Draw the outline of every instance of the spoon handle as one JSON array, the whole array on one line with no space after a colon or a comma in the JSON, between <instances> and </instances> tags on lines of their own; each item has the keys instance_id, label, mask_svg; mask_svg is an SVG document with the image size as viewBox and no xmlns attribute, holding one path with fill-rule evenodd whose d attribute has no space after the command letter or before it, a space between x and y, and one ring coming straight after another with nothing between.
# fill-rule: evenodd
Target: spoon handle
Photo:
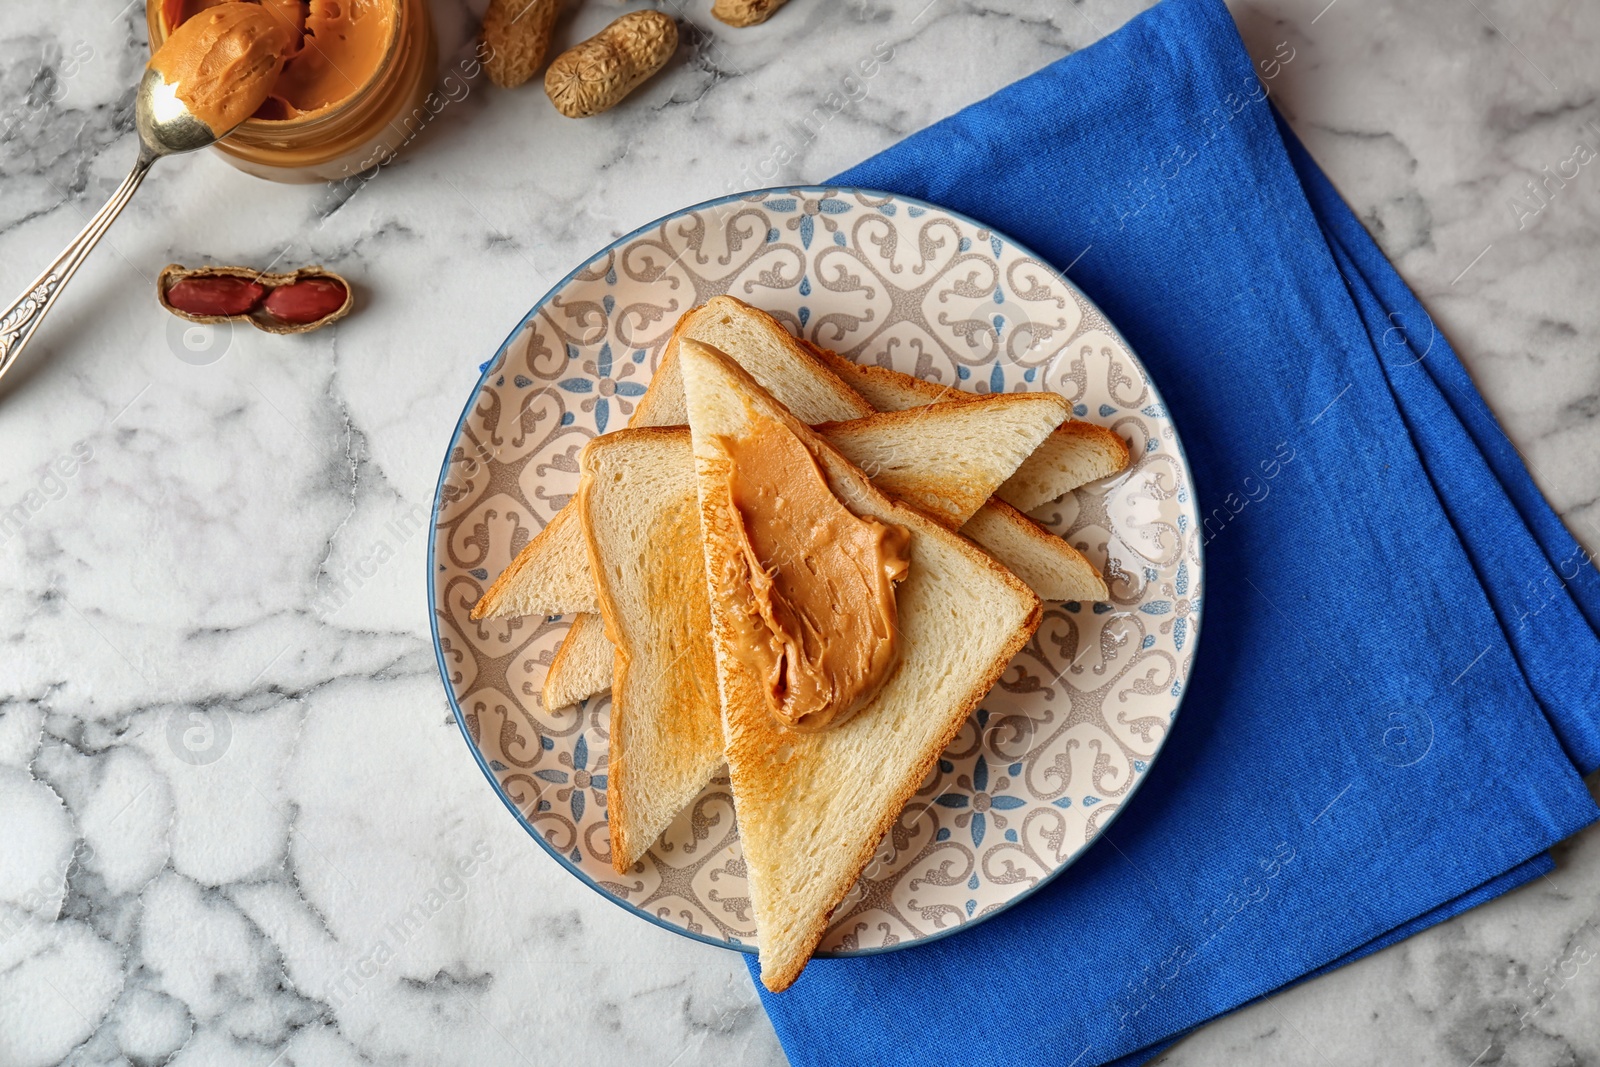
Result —
<instances>
[{"instance_id":1,"label":"spoon handle","mask_svg":"<svg viewBox=\"0 0 1600 1067\"><path fill-rule=\"evenodd\" d=\"M142 152L132 170L113 195L62 253L24 292L16 301L0 313L0 377L12 366L63 288L137 190L155 159Z\"/></svg>"}]
</instances>

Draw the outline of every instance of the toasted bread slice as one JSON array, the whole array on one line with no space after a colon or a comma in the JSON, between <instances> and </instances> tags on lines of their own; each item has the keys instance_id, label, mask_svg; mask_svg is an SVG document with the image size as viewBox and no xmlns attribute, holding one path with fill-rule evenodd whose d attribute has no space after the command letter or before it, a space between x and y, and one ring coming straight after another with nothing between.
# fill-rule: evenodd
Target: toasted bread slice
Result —
<instances>
[{"instance_id":1,"label":"toasted bread slice","mask_svg":"<svg viewBox=\"0 0 1600 1067\"><path fill-rule=\"evenodd\" d=\"M541 694L542 702L547 709L558 709L572 705L611 688L614 675L614 646L606 635L602 617L595 613L580 613L575 616L549 667ZM590 573L586 562L584 569L585 577Z\"/></svg>"},{"instance_id":2,"label":"toasted bread slice","mask_svg":"<svg viewBox=\"0 0 1600 1067\"><path fill-rule=\"evenodd\" d=\"M1074 420L1063 423L994 495L1021 511L1030 511L1092 481L1118 473L1128 466L1130 455L1127 443L1113 431L1095 424Z\"/></svg>"},{"instance_id":3,"label":"toasted bread slice","mask_svg":"<svg viewBox=\"0 0 1600 1067\"><path fill-rule=\"evenodd\" d=\"M689 434L680 427L629 429L596 438L585 447L579 460L582 477L577 501L607 637L615 647L607 801L613 865L620 874L632 867L683 807L700 791L724 758L720 707L709 641L695 636L709 633L710 623L702 556L696 551L701 537L697 489Z\"/></svg>"},{"instance_id":4,"label":"toasted bread slice","mask_svg":"<svg viewBox=\"0 0 1600 1067\"><path fill-rule=\"evenodd\" d=\"M700 340L730 354L778 399L806 421L832 421L870 415L875 405L885 411L909 411L947 400L975 400L983 398L882 368L859 366L827 350L793 337L773 317L732 297L716 297L682 316L629 427L684 423L683 393L676 352L681 339ZM531 541L476 605L472 617L593 612L595 608L577 526L559 515ZM1048 542L1049 532L1031 520L1008 509L990 514L991 521L966 534L1018 573L1042 575L1072 571L1089 563L1065 541ZM1026 467L1040 465L1042 453L1058 456L1047 463L1054 469L1067 462L1072 474L1054 483L1076 485L1126 465L1127 449L1114 433L1086 424L1063 421L1004 483L1011 486ZM1035 592L1054 600L1062 585L1045 583ZM558 684L552 694L571 695L581 689ZM1025 545L1028 555L1011 560L1006 553ZM879 485L897 493L903 490L890 482ZM864 400L844 379L867 392ZM592 633L567 639L593 641ZM566 666L575 667L586 661L571 658ZM911 499L926 509L930 501ZM1120 447L1120 461L1109 454ZM1053 564L1040 557L1056 555ZM876 459L856 457L871 465Z\"/></svg>"},{"instance_id":5,"label":"toasted bread slice","mask_svg":"<svg viewBox=\"0 0 1600 1067\"><path fill-rule=\"evenodd\" d=\"M581 487L576 504L603 622L592 615L579 615L553 660L542 694L546 707L559 708L611 686L611 775L608 798L613 863L621 873L629 869L706 783L722 760L721 728L709 628L705 620L703 555L698 550L699 527L687 527L683 515L697 516L698 499L687 427L632 429L594 439L583 451ZM1065 403L1047 393L994 397L978 404L948 405L824 425L818 432L847 458L880 466L879 478L928 508L931 517L955 530L980 508L996 504L988 496L1065 416ZM667 470L675 461L684 469L675 481Z\"/></svg>"},{"instance_id":6,"label":"toasted bread slice","mask_svg":"<svg viewBox=\"0 0 1600 1067\"><path fill-rule=\"evenodd\" d=\"M1089 423L1067 420L1019 468L995 495L1025 513L1088 482L1119 472L1129 464L1129 449L1121 437L1108 429ZM907 410L931 404L971 400L977 396L954 387L926 381L887 368L860 365L829 350L807 343L808 350L880 411Z\"/></svg>"},{"instance_id":7,"label":"toasted bread slice","mask_svg":"<svg viewBox=\"0 0 1600 1067\"><path fill-rule=\"evenodd\" d=\"M630 428L687 424L675 350L681 338L690 338L735 351L756 380L810 423L851 420L876 414L876 409L821 363L806 343L796 339L769 315L734 298L721 295L681 315L646 392L628 423ZM573 515L563 509L519 554L473 607L472 618L595 612L593 582L588 573L581 533Z\"/></svg>"},{"instance_id":8,"label":"toasted bread slice","mask_svg":"<svg viewBox=\"0 0 1600 1067\"><path fill-rule=\"evenodd\" d=\"M1107 601L1109 592L1103 577L1082 553L1062 538L1029 519L1001 500L991 499L961 528L961 532L1000 560L1043 599L1050 601Z\"/></svg>"},{"instance_id":9,"label":"toasted bread slice","mask_svg":"<svg viewBox=\"0 0 1600 1067\"><path fill-rule=\"evenodd\" d=\"M678 351L695 451L716 667L723 708L725 741L753 911L757 922L762 981L775 992L793 983L826 930L829 917L867 864L882 837L965 720L1038 627L1041 603L1026 585L988 556L916 509L890 500L835 448L787 411L731 359L690 339ZM734 644L738 613L751 610L748 574L718 438L745 434L752 411L781 423L808 447L837 497L858 515L905 527L910 533L910 569L896 592L900 643L899 662L873 702L842 724L813 734L784 729L768 710L760 676L742 660Z\"/></svg>"},{"instance_id":10,"label":"toasted bread slice","mask_svg":"<svg viewBox=\"0 0 1600 1067\"><path fill-rule=\"evenodd\" d=\"M917 506L952 529L958 529L983 505L995 488L1031 456L1043 440L1070 415L1070 404L1054 393L1028 393L988 397L981 404L931 405L919 409L880 414L850 422L818 425L815 430L864 472L881 490Z\"/></svg>"},{"instance_id":11,"label":"toasted bread slice","mask_svg":"<svg viewBox=\"0 0 1600 1067\"><path fill-rule=\"evenodd\" d=\"M913 411L888 411L845 422L824 422L818 431L859 466L868 468L880 488L913 503L953 529L958 528L1067 416L1067 401L1053 394L1006 394L960 405L932 405ZM548 614L593 613L597 607L587 558L582 551L582 533L570 509L561 509L498 578L471 612L475 620L488 614ZM1018 532L1012 541L1027 541Z\"/></svg>"},{"instance_id":12,"label":"toasted bread slice","mask_svg":"<svg viewBox=\"0 0 1600 1067\"><path fill-rule=\"evenodd\" d=\"M688 421L676 352L682 339L697 340L731 355L765 388L808 424L863 418L879 410L816 358L812 346L788 333L772 316L733 297L717 296L683 314L673 331L647 391L630 420L628 427L683 425Z\"/></svg>"},{"instance_id":13,"label":"toasted bread slice","mask_svg":"<svg viewBox=\"0 0 1600 1067\"><path fill-rule=\"evenodd\" d=\"M1073 548L989 496L1067 415L1067 403L1052 393L1030 393L986 397L973 404L929 406L918 410L876 414L864 419L818 425L816 430L857 466L865 470L880 489L918 506L950 529L960 529L982 509L1003 507L1011 515L993 517L977 530L982 536L995 526L994 541L1019 550L1018 565L1047 580L1039 595L1048 596L1066 588L1056 576L1064 567L1051 559L1051 553L1067 553L1093 574L1092 569ZM558 650L547 675L542 694L546 708L566 707L612 686L611 650L597 616L579 613Z\"/></svg>"},{"instance_id":14,"label":"toasted bread slice","mask_svg":"<svg viewBox=\"0 0 1600 1067\"><path fill-rule=\"evenodd\" d=\"M498 577L473 608L470 618L547 615L597 611L593 583L588 573L581 529L574 509L570 505L559 510Z\"/></svg>"},{"instance_id":15,"label":"toasted bread slice","mask_svg":"<svg viewBox=\"0 0 1600 1067\"><path fill-rule=\"evenodd\" d=\"M1106 594L1104 584L1093 564L1077 549L1064 539L995 496L989 499L959 531L972 540L1027 583L1044 600L1105 600ZM1099 596L1089 596L1089 590L1100 589Z\"/></svg>"}]
</instances>

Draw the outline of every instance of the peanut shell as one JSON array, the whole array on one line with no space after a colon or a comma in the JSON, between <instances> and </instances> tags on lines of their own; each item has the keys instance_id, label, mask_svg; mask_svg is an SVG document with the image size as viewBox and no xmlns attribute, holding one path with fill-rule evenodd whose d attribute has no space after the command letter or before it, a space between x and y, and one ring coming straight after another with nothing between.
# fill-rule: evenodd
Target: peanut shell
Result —
<instances>
[{"instance_id":1,"label":"peanut shell","mask_svg":"<svg viewBox=\"0 0 1600 1067\"><path fill-rule=\"evenodd\" d=\"M561 0L490 0L483 22L482 39L491 51L483 64L491 81L502 88L516 88L540 72L547 54L553 29L561 8Z\"/></svg>"},{"instance_id":2,"label":"peanut shell","mask_svg":"<svg viewBox=\"0 0 1600 1067\"><path fill-rule=\"evenodd\" d=\"M161 306L174 315L189 321L207 324L244 320L263 332L282 335L303 333L320 328L346 316L354 306L354 291L345 278L320 266L308 266L286 273L261 272L250 268L226 266L187 268L175 263L164 267L157 279L157 295ZM344 305L330 314L311 323L295 324L276 320L261 307L247 314L233 316L199 315L188 313L172 305L168 298L168 291L178 282L187 278L202 278L221 275L244 277L256 280L270 290L310 278L324 278L336 281L343 286L347 295Z\"/></svg>"},{"instance_id":3,"label":"peanut shell","mask_svg":"<svg viewBox=\"0 0 1600 1067\"><path fill-rule=\"evenodd\" d=\"M675 20L659 11L645 10L623 15L591 38L562 53L551 64L545 75L545 90L559 112L573 118L588 117L609 110L663 66L678 47L678 32Z\"/></svg>"},{"instance_id":4,"label":"peanut shell","mask_svg":"<svg viewBox=\"0 0 1600 1067\"><path fill-rule=\"evenodd\" d=\"M746 27L763 23L788 1L786 0L715 0L710 11L714 17L730 26L737 27Z\"/></svg>"}]
</instances>

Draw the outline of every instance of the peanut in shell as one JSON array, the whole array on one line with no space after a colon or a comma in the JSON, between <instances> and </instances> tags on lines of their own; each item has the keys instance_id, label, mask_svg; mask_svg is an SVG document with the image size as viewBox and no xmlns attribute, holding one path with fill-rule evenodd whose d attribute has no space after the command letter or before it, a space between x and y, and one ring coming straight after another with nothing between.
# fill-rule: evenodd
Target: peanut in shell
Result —
<instances>
[{"instance_id":1,"label":"peanut in shell","mask_svg":"<svg viewBox=\"0 0 1600 1067\"><path fill-rule=\"evenodd\" d=\"M548 52L553 28L561 9L561 0L490 0L483 22L482 39L490 52L483 64L491 81L503 88L516 88L540 72Z\"/></svg>"},{"instance_id":2,"label":"peanut in shell","mask_svg":"<svg viewBox=\"0 0 1600 1067\"><path fill-rule=\"evenodd\" d=\"M711 9L712 15L727 25L741 28L763 23L788 1L786 0L715 0Z\"/></svg>"},{"instance_id":3,"label":"peanut in shell","mask_svg":"<svg viewBox=\"0 0 1600 1067\"><path fill-rule=\"evenodd\" d=\"M558 111L570 118L590 117L610 109L665 65L678 46L677 22L659 11L645 10L623 15L591 38L562 53L551 64L545 75L545 90Z\"/></svg>"},{"instance_id":4,"label":"peanut in shell","mask_svg":"<svg viewBox=\"0 0 1600 1067\"><path fill-rule=\"evenodd\" d=\"M305 333L325 326L346 316L354 306L354 291L344 278L319 266L310 266L283 273L262 272L247 267L219 266L188 268L176 263L164 267L156 282L158 301L169 313L189 321L208 324L245 320L261 331L281 335ZM197 312L193 301L183 299L183 290L173 293L180 283L205 284L208 279L230 282L240 280L257 283L261 289L260 295L248 309L229 314ZM274 315L270 305L275 291L281 294L307 282L326 282L322 292L307 300L308 294L300 294L300 299L283 303L297 312L320 304L327 312L309 321L288 321ZM343 302L336 307L326 298L333 285L341 287L344 295Z\"/></svg>"}]
</instances>

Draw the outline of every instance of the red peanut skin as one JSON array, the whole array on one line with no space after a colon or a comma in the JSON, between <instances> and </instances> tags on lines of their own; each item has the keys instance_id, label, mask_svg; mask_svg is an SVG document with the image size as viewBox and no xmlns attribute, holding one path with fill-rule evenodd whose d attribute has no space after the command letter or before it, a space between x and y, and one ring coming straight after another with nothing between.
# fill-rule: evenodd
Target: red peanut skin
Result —
<instances>
[{"instance_id":1,"label":"red peanut skin","mask_svg":"<svg viewBox=\"0 0 1600 1067\"><path fill-rule=\"evenodd\" d=\"M166 297L169 304L180 311L193 315L228 317L247 314L259 305L266 292L265 286L248 278L228 275L210 275L182 279L167 291Z\"/></svg>"},{"instance_id":2,"label":"red peanut skin","mask_svg":"<svg viewBox=\"0 0 1600 1067\"><path fill-rule=\"evenodd\" d=\"M335 280L324 278L311 278L273 289L266 297L265 310L276 319L294 325L303 325L316 322L338 311L348 301L348 293L344 285Z\"/></svg>"}]
</instances>

